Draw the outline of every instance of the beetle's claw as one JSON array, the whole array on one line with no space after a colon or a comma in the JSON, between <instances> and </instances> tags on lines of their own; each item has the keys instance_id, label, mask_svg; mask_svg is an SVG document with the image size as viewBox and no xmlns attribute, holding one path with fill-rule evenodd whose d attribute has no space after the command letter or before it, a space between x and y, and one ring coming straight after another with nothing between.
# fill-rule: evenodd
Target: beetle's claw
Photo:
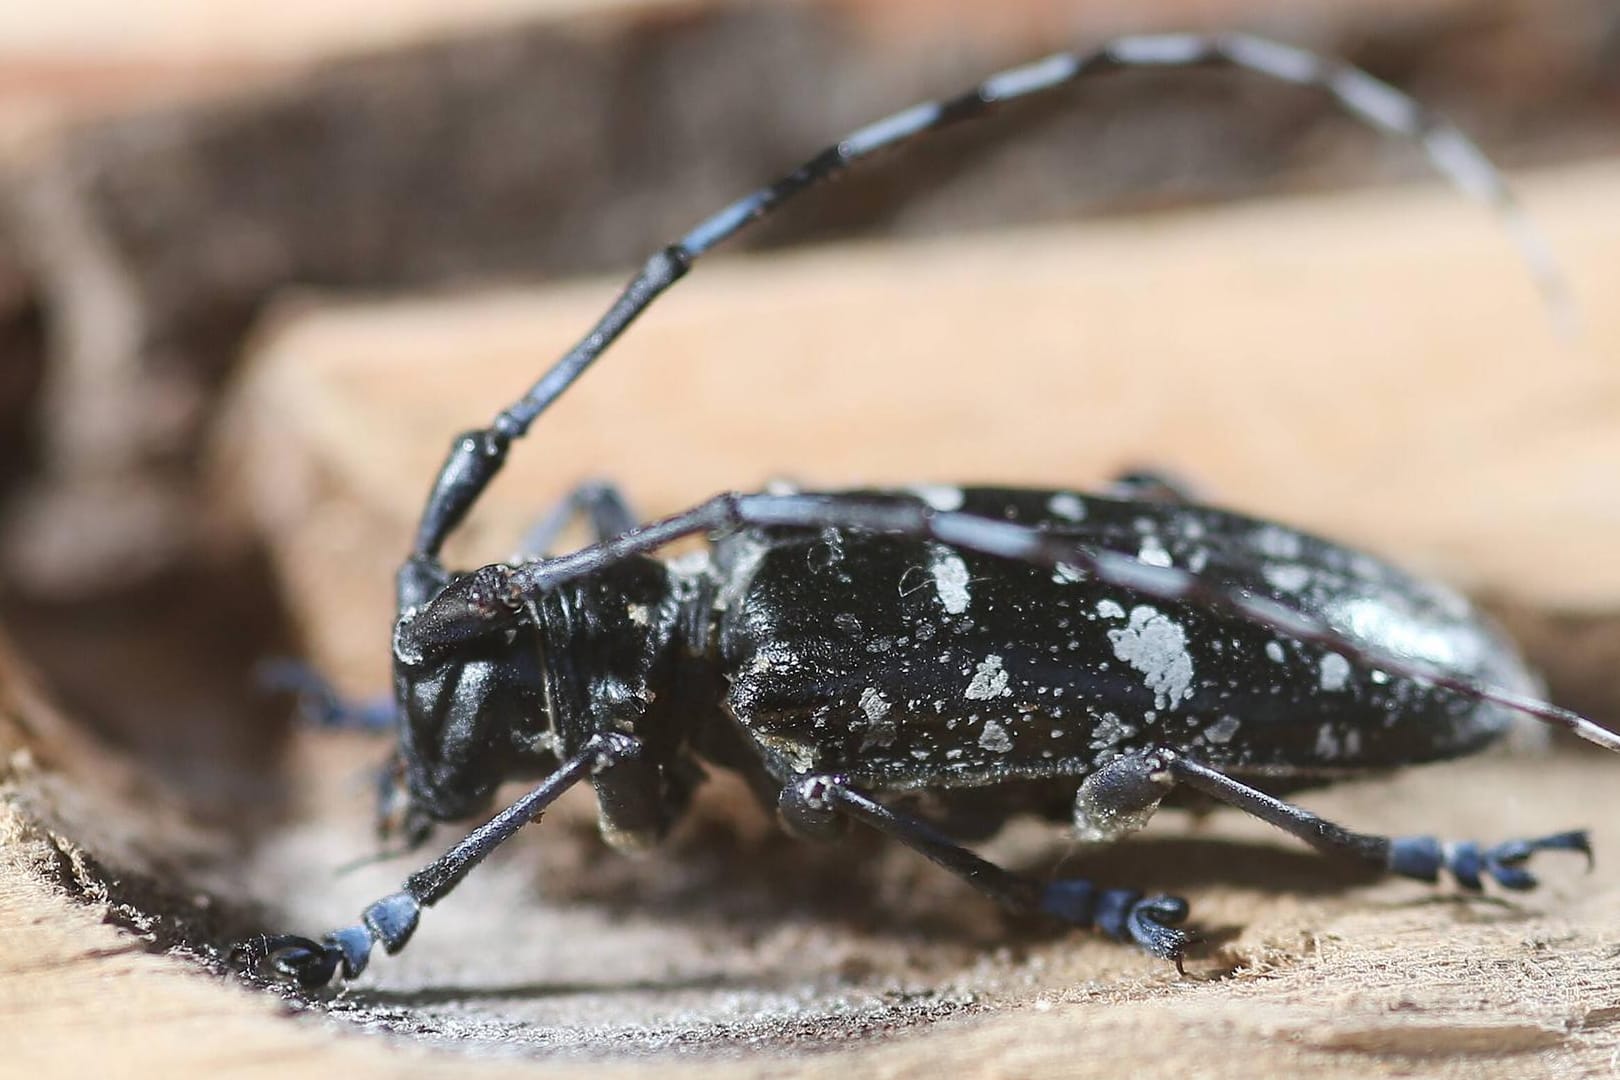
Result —
<instances>
[{"instance_id":1,"label":"beetle's claw","mask_svg":"<svg viewBox=\"0 0 1620 1080\"><path fill-rule=\"evenodd\" d=\"M1127 889L1097 889L1084 879L1065 879L1049 884L1043 898L1043 910L1073 923L1092 926L1116 940L1134 943L1154 956L1172 961L1180 974L1185 975L1183 960L1187 947L1197 938L1193 933L1175 928L1188 917L1189 907L1183 898L1160 894L1144 898L1140 892Z\"/></svg>"},{"instance_id":2,"label":"beetle's claw","mask_svg":"<svg viewBox=\"0 0 1620 1080\"><path fill-rule=\"evenodd\" d=\"M316 989L332 981L344 957L338 948L295 935L259 935L236 946L231 953L232 959L255 973L261 973L266 966L276 977L297 982L303 989Z\"/></svg>"},{"instance_id":3,"label":"beetle's claw","mask_svg":"<svg viewBox=\"0 0 1620 1080\"><path fill-rule=\"evenodd\" d=\"M1176 928L1189 914L1189 906L1183 898L1165 895L1156 895L1137 902L1131 909L1127 918L1126 927L1132 940L1152 955L1172 961L1180 975L1185 976L1184 957L1187 947L1197 938L1193 933Z\"/></svg>"},{"instance_id":4,"label":"beetle's claw","mask_svg":"<svg viewBox=\"0 0 1620 1080\"><path fill-rule=\"evenodd\" d=\"M1515 891L1527 891L1535 888L1539 883L1537 878L1522 867L1535 852L1546 850L1575 851L1586 857L1588 873L1593 869L1595 862L1589 835L1585 830L1574 830L1535 839L1507 841L1480 853L1477 858L1484 871L1502 887ZM1478 888L1478 868L1474 868L1471 881L1464 881L1465 886Z\"/></svg>"}]
</instances>

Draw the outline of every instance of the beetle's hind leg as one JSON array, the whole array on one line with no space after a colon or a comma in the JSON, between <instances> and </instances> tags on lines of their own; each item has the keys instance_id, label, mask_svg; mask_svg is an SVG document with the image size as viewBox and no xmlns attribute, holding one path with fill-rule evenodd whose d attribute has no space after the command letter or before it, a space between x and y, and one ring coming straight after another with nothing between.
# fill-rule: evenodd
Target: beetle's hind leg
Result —
<instances>
[{"instance_id":1,"label":"beetle's hind leg","mask_svg":"<svg viewBox=\"0 0 1620 1080\"><path fill-rule=\"evenodd\" d=\"M1570 851L1584 854L1590 866L1592 855L1588 834L1580 829L1532 839L1509 840L1489 847L1470 841L1448 843L1427 835L1392 837L1355 832L1251 787L1169 749L1158 749L1121 756L1087 778L1076 800L1076 823L1084 837L1111 840L1139 826L1175 784L1184 784L1217 801L1238 808L1301 839L1325 854L1352 858L1398 876L1436 882L1445 870L1466 890L1479 891L1487 877L1508 890L1523 891L1535 888L1539 881L1523 866L1537 851Z\"/></svg>"},{"instance_id":2,"label":"beetle's hind leg","mask_svg":"<svg viewBox=\"0 0 1620 1080\"><path fill-rule=\"evenodd\" d=\"M1102 887L1086 879L1066 878L1044 883L1009 871L976 855L925 821L885 806L837 776L808 776L785 786L780 796L779 811L786 824L797 833L815 838L830 838L851 817L903 843L1013 911L1048 915L1075 925L1095 929L1118 940L1135 943L1157 957L1173 961L1180 972L1184 953L1194 935L1175 927L1188 916L1188 904L1179 897L1160 895L1145 896L1137 890Z\"/></svg>"}]
</instances>

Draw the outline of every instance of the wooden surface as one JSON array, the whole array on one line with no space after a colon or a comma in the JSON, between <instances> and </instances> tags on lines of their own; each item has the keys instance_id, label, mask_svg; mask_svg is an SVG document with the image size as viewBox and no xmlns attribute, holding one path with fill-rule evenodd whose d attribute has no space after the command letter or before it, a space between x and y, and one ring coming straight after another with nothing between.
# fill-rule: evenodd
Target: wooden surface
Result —
<instances>
[{"instance_id":1,"label":"wooden surface","mask_svg":"<svg viewBox=\"0 0 1620 1080\"><path fill-rule=\"evenodd\" d=\"M904 857L858 863L860 902L838 878L841 855L818 851L784 860L760 827L716 858L725 836L687 830L670 850L638 864L596 865L580 819L552 821L428 916L413 946L324 1010L242 987L198 967L208 943L156 954L122 924L164 939L169 916L134 903L141 849L178 846L149 802L73 788L87 774L44 775L13 749L0 804L0 1015L7 1032L7 1065L30 1077L344 1074L349 1076L848 1076L1252 1077L1258 1075L1519 1077L1601 1075L1620 1055L1620 849L1612 832L1614 762L1593 756L1472 762L1317 795L1310 805L1363 827L1499 836L1590 821L1599 827L1598 872L1585 877L1569 861L1543 866L1549 886L1533 897L1465 899L1415 883L1367 884L1232 814L1197 828L1169 814L1143 840L1084 864L1102 875L1190 893L1199 926L1211 937L1180 980L1164 964L1084 934L1050 937L1010 927L957 883ZM204 880L216 902L297 898L303 930L348 915L402 869L334 880L333 867L365 844L350 773L329 768L317 794L331 801L277 842L244 850L214 838L211 868L166 880L180 890ZM1056 854L1050 839L1023 835L1013 852ZM122 847L117 867L95 861L86 845ZM14 699L3 732L16 747Z\"/></svg>"},{"instance_id":2,"label":"wooden surface","mask_svg":"<svg viewBox=\"0 0 1620 1080\"><path fill-rule=\"evenodd\" d=\"M722 783L667 847L635 861L602 852L586 800L571 799L430 913L412 946L335 1000L302 1001L220 978L217 949L250 927L320 932L396 885L412 858L338 871L370 849L365 768L384 748L353 738L307 736L286 749L280 809L200 820L53 709L7 654L0 654L0 1013L9 1063L34 1076L341 1071L350 1075L938 1076L1571 1076L1603 1073L1620 1059L1620 859L1614 759L1567 749L1534 759L1486 758L1310 794L1307 805L1357 828L1492 840L1589 824L1597 831L1598 870L1548 857L1541 893L1475 900L1413 882L1370 882L1235 814L1163 815L1139 841L1092 854L1032 825L998 838L990 852L1011 864L1184 893L1207 940L1181 980L1164 964L1102 940L1014 923L922 860L873 842L825 850L786 842ZM909 248L860 247L716 262L671 295L517 453L462 547L463 558L501 555L537 507L579 477L615 472L650 513L785 472L816 483L977 479L1085 485L1125 462L1173 465L1234 503L1351 538L1467 584L1534 600L1540 610L1612 613L1616 379L1620 318L1613 306L1620 175L1611 164L1533 179L1524 186L1587 302L1588 335L1572 347L1553 338L1502 240L1482 217L1434 192L1394 192L1098 227L1001 234ZM346 308L298 305L266 334L215 461L220 491L267 536L316 659L361 691L379 686L388 630L387 577L449 432L483 419L575 335L613 290L607 280L541 293Z\"/></svg>"},{"instance_id":3,"label":"wooden surface","mask_svg":"<svg viewBox=\"0 0 1620 1080\"><path fill-rule=\"evenodd\" d=\"M945 242L840 247L767 258L714 258L666 296L521 444L453 551L466 563L503 558L541 508L583 478L613 477L648 517L673 512L718 491L788 477L811 486L972 482L1094 487L1123 467L1151 464L1189 477L1222 503L1346 540L1527 612L1609 616L1620 602L1620 305L1620 164L1606 163L1524 178L1523 193L1566 268L1584 322L1577 338L1560 337L1493 219L1438 186L1105 224L988 234ZM386 680L386 654L374 646L390 612L391 572L452 434L489 418L592 323L621 283L618 277L549 290L356 305L295 304L263 341L229 430L225 487L267 536L314 654L358 691ZM1543 659L1557 663L1562 643L1550 639Z\"/></svg>"}]
</instances>

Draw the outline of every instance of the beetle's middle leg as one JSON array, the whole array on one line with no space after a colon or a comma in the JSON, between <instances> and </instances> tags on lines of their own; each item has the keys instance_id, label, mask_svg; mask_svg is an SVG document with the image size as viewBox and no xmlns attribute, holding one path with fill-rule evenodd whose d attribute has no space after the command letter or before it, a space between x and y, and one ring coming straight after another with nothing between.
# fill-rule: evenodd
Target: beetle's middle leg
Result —
<instances>
[{"instance_id":1,"label":"beetle's middle leg","mask_svg":"<svg viewBox=\"0 0 1620 1080\"><path fill-rule=\"evenodd\" d=\"M1535 888L1538 881L1523 865L1536 851L1575 851L1593 858L1587 832L1574 830L1533 839L1510 840L1487 847L1471 841L1445 842L1428 835L1393 837L1356 832L1251 787L1169 749L1164 748L1123 755L1086 778L1076 799L1076 824L1085 838L1112 840L1142 825L1170 789L1179 783L1276 826L1326 854L1352 858L1396 875L1432 882L1445 870L1465 889L1478 891L1487 876L1506 889L1521 891Z\"/></svg>"},{"instance_id":2,"label":"beetle's middle leg","mask_svg":"<svg viewBox=\"0 0 1620 1080\"><path fill-rule=\"evenodd\" d=\"M1160 895L1145 896L1137 890L1102 887L1086 879L1068 878L1044 883L1009 871L978 856L921 819L887 807L839 777L815 775L799 779L782 788L778 812L793 831L814 838L830 838L848 817L859 821L905 844L1013 911L1046 914L1079 926L1094 928L1120 941L1133 941L1154 956L1172 960L1181 971L1182 957L1193 935L1174 927L1187 917L1188 904L1179 897Z\"/></svg>"}]
</instances>

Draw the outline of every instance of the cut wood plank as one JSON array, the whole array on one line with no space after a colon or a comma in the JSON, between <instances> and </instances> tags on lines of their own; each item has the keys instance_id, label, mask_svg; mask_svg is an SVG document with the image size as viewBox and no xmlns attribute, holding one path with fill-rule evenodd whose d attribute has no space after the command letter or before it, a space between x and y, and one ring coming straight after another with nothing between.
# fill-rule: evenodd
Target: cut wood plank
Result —
<instances>
[{"instance_id":1,"label":"cut wood plank","mask_svg":"<svg viewBox=\"0 0 1620 1080\"><path fill-rule=\"evenodd\" d=\"M1218 502L1342 539L1461 585L1542 612L1614 614L1620 600L1620 307L1608 301L1620 279L1620 165L1610 163L1533 177L1523 187L1570 275L1585 325L1578 340L1560 339L1503 237L1487 216L1440 190L1389 191L1105 224L1009 232L931 243L839 247L775 257L714 258L662 300L520 445L454 551L467 564L506 557L526 524L574 481L618 478L649 516L675 511L721 489L757 487L777 475L815 486L973 482L1092 488L1126 465L1166 466L1202 484ZM486 421L594 321L620 282L603 280L543 291L351 305L298 304L265 334L229 424L232 492L269 538L318 660L356 686L384 685L392 567L405 549L427 485L453 433Z\"/></svg>"}]
</instances>

